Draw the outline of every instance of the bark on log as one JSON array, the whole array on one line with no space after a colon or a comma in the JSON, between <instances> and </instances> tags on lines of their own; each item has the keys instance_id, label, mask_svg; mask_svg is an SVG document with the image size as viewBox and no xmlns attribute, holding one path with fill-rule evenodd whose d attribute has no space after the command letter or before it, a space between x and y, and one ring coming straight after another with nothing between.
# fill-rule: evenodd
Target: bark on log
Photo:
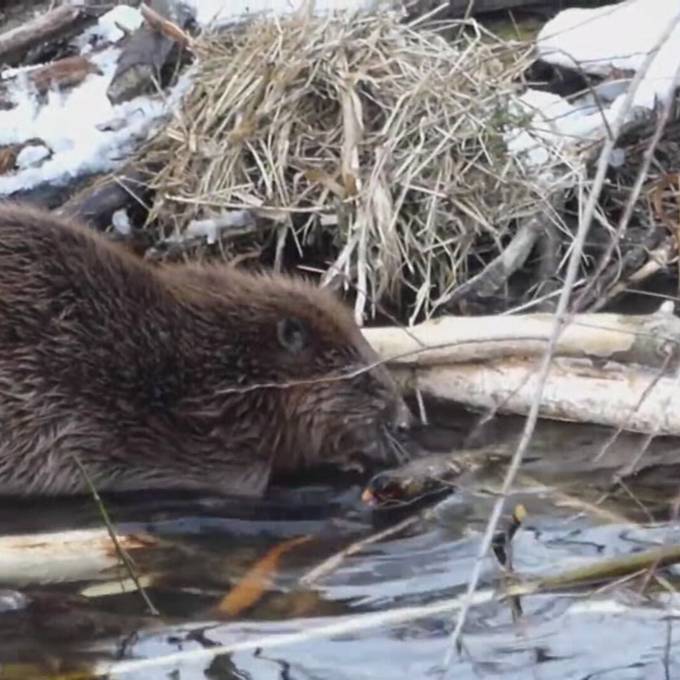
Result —
<instances>
[{"instance_id":1,"label":"bark on log","mask_svg":"<svg viewBox=\"0 0 680 680\"><path fill-rule=\"evenodd\" d=\"M61 91L78 85L91 73L101 74L101 70L87 58L83 56L73 56L51 62L43 66L32 69L26 75L39 95L45 95L49 89ZM8 91L8 86L17 76L4 79L0 85L0 110L10 110L16 106Z\"/></svg>"},{"instance_id":2,"label":"bark on log","mask_svg":"<svg viewBox=\"0 0 680 680\"><path fill-rule=\"evenodd\" d=\"M125 168L114 176L107 175L97 178L75 194L58 209L58 214L83 220L96 229L104 229L110 225L111 218L114 212L132 206L136 200L144 201L147 191L144 184L145 174L132 168Z\"/></svg>"},{"instance_id":3,"label":"bark on log","mask_svg":"<svg viewBox=\"0 0 680 680\"><path fill-rule=\"evenodd\" d=\"M12 171L15 167L16 160L19 152L21 151L22 145L14 144L0 147L0 176Z\"/></svg>"},{"instance_id":4,"label":"bark on log","mask_svg":"<svg viewBox=\"0 0 680 680\"><path fill-rule=\"evenodd\" d=\"M28 53L40 46L58 39L63 40L69 39L82 30L87 24L93 22L98 14L81 6L71 5L62 5L46 13L40 15L22 25L0 34L0 64L14 66L20 64Z\"/></svg>"},{"instance_id":5,"label":"bark on log","mask_svg":"<svg viewBox=\"0 0 680 680\"><path fill-rule=\"evenodd\" d=\"M430 366L482 361L506 357L523 357L541 355L544 351L554 323L553 315L541 313L509 316L463 317L446 316L428 321L408 329L389 327L364 329L365 335L376 351L391 364L403 366ZM589 358L599 361L608 360L654 367L666 364L668 350L677 354L680 343L680 318L672 315L672 304L663 306L652 315L594 314L576 315L572 323L564 329L558 341L555 356L560 357Z\"/></svg>"},{"instance_id":6,"label":"bark on log","mask_svg":"<svg viewBox=\"0 0 680 680\"><path fill-rule=\"evenodd\" d=\"M98 67L83 56L74 56L55 61L31 71L28 76L40 94L44 94L50 89L62 90L79 84L91 73L102 74Z\"/></svg>"}]
</instances>

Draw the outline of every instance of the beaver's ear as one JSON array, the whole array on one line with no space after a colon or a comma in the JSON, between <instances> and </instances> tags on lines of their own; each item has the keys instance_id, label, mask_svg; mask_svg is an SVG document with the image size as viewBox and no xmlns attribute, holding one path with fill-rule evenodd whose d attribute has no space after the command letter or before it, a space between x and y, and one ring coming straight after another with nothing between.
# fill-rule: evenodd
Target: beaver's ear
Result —
<instances>
[{"instance_id":1,"label":"beaver's ear","mask_svg":"<svg viewBox=\"0 0 680 680\"><path fill-rule=\"evenodd\" d=\"M309 333L306 324L297 318L291 317L280 320L277 324L277 337L280 344L284 349L291 353L296 354L307 348L309 341Z\"/></svg>"}]
</instances>

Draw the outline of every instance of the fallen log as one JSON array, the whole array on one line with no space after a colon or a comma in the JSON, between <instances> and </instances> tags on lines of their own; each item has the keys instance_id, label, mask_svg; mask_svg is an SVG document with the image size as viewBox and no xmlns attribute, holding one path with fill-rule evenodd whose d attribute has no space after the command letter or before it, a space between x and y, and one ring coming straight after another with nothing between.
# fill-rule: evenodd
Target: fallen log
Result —
<instances>
[{"instance_id":1,"label":"fallen log","mask_svg":"<svg viewBox=\"0 0 680 680\"><path fill-rule=\"evenodd\" d=\"M659 377L658 372L629 366L596 367L579 360L567 359L555 359L541 398L540 417L570 422L588 422L636 432L680 436L680 385L675 377ZM396 379L409 391L415 389L435 398L459 402L475 408L524 415L528 413L536 391L540 359L505 359L478 363L421 368L414 373L409 370L395 369Z\"/></svg>"},{"instance_id":2,"label":"fallen log","mask_svg":"<svg viewBox=\"0 0 680 680\"><path fill-rule=\"evenodd\" d=\"M116 211L130 207L136 202L143 204L147 191L144 184L145 174L131 167L122 168L116 175L105 175L97 177L90 181L79 191L73 195L57 210L58 214L79 219L84 221L94 228L102 230L110 225L112 216Z\"/></svg>"},{"instance_id":3,"label":"fallen log","mask_svg":"<svg viewBox=\"0 0 680 680\"><path fill-rule=\"evenodd\" d=\"M38 534L0 536L0 585L13 587L29 585L90 580L106 580L127 576L116 549L106 529L90 529ZM134 557L139 569L144 570L139 559L144 552L159 547L159 541L153 537L140 534L118 535L118 541L122 549Z\"/></svg>"},{"instance_id":4,"label":"fallen log","mask_svg":"<svg viewBox=\"0 0 680 680\"><path fill-rule=\"evenodd\" d=\"M64 4L36 17L29 21L12 29L0 34L0 65L14 66L20 64L29 52L37 51L46 44L58 40L68 40L82 30L87 24L95 21L97 16L97 10L74 4ZM105 10L101 8L100 15Z\"/></svg>"},{"instance_id":5,"label":"fallen log","mask_svg":"<svg viewBox=\"0 0 680 680\"><path fill-rule=\"evenodd\" d=\"M57 60L38 67L33 68L27 72L28 79L39 95L43 96L50 90L63 91L77 86L89 75L93 73L101 74L101 70L85 56L73 56ZM0 84L0 110L9 110L16 107L17 103L9 93L9 87L18 76L14 75L5 78Z\"/></svg>"},{"instance_id":6,"label":"fallen log","mask_svg":"<svg viewBox=\"0 0 680 680\"><path fill-rule=\"evenodd\" d=\"M78 55L77 56L67 57L50 63L29 72L28 77L40 94L44 94L50 89L63 90L78 85L91 73L101 74L100 69L86 57Z\"/></svg>"},{"instance_id":7,"label":"fallen log","mask_svg":"<svg viewBox=\"0 0 680 680\"><path fill-rule=\"evenodd\" d=\"M471 317L447 316L427 321L407 329L396 327L366 328L365 335L379 355L395 366L425 367L483 361L507 357L526 357L542 355L552 331L554 316L546 313L520 315ZM559 357L587 358L599 361L614 361L654 367L667 363L668 351L678 354L680 347L680 319L672 313L672 305L663 304L653 315L632 315L604 313L575 315L558 340L554 356Z\"/></svg>"},{"instance_id":8,"label":"fallen log","mask_svg":"<svg viewBox=\"0 0 680 680\"><path fill-rule=\"evenodd\" d=\"M671 313L672 307L665 304L655 313L650 315L580 314L565 329L557 344L554 361L543 392L539 415L549 419L600 424L637 432L680 436L680 381L676 375L680 342L680 320ZM365 329L364 334L407 392L418 391L422 394L479 409L526 415L535 397L540 363L554 319L549 314L495 317L444 318L407 329L383 328Z\"/></svg>"}]
</instances>

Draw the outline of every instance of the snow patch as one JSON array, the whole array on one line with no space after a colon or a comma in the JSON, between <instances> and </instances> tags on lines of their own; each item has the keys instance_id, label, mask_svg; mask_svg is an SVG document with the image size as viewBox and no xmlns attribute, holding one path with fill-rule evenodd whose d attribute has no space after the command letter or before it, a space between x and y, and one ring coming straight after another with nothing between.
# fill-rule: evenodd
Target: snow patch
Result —
<instances>
[{"instance_id":1,"label":"snow patch","mask_svg":"<svg viewBox=\"0 0 680 680\"><path fill-rule=\"evenodd\" d=\"M25 167L15 174L0 176L0 195L9 195L18 191L31 189L46 182L59 185L68 183L72 178L90 173L108 171L114 169L178 107L182 97L189 89L193 70L185 72L174 87L163 97L141 96L116 106L112 105L105 93L114 73L120 49L116 47L109 47L88 57L100 68L101 74L92 73L77 87L65 92L49 91L47 102L41 105L37 94L21 71L13 84L12 99L18 103L12 110L0 111L0 146L15 143L23 143L34 138L41 139L54 155L38 167ZM115 123L121 120L126 123L122 126Z\"/></svg>"},{"instance_id":2,"label":"snow patch","mask_svg":"<svg viewBox=\"0 0 680 680\"><path fill-rule=\"evenodd\" d=\"M191 11L197 23L203 27L220 27L255 15L274 16L286 16L300 10L305 4L307 0L185 0L185 4ZM383 5L389 7L388 3L381 0L317 0L314 4L314 14L322 16L344 11L353 11L374 10Z\"/></svg>"},{"instance_id":3,"label":"snow patch","mask_svg":"<svg viewBox=\"0 0 680 680\"><path fill-rule=\"evenodd\" d=\"M618 4L592 9L568 9L560 13L545 25L538 35L537 46L538 54L544 61L572 69L578 68L589 74L608 76L615 70L635 72L641 67L647 56L659 42L665 30L680 14L680 5L677 0L629 0ZM680 66L680 24L676 24L673 32L657 52L643 81L635 96L634 105L651 109L658 100L666 100L671 96L677 71Z\"/></svg>"},{"instance_id":4,"label":"snow patch","mask_svg":"<svg viewBox=\"0 0 680 680\"><path fill-rule=\"evenodd\" d=\"M667 102L678 86L680 75L680 22L676 24L669 38L659 47L659 42L670 25L680 17L680 5L677 0L629 0L620 3L593 9L569 9L561 12L545 25L537 37L537 53L546 62L608 78L594 88L597 98L590 92L570 102L560 96L530 89L522 95L516 113L523 114L530 121L528 125L514 129L505 136L509 151L529 167L541 167L569 157L575 160L585 145L602 140L616 120L623 106L633 76L653 50L657 51L647 72L636 92L626 122L645 111L653 110L662 102Z\"/></svg>"},{"instance_id":5,"label":"snow patch","mask_svg":"<svg viewBox=\"0 0 680 680\"><path fill-rule=\"evenodd\" d=\"M30 167L39 165L42 161L50 155L50 150L45 146L41 144L36 144L24 147L17 156L16 161L16 166L21 169L25 169Z\"/></svg>"},{"instance_id":6,"label":"snow patch","mask_svg":"<svg viewBox=\"0 0 680 680\"><path fill-rule=\"evenodd\" d=\"M96 24L83 32L73 40L72 44L78 48L82 54L86 54L92 50L93 45L104 43L116 43L125 36L125 31L132 32L141 26L144 20L140 11L128 5L117 5L113 9L101 16Z\"/></svg>"},{"instance_id":7,"label":"snow patch","mask_svg":"<svg viewBox=\"0 0 680 680\"><path fill-rule=\"evenodd\" d=\"M123 208L114 212L112 216L112 224L116 232L122 235L128 235L131 231L131 225L127 210Z\"/></svg>"}]
</instances>

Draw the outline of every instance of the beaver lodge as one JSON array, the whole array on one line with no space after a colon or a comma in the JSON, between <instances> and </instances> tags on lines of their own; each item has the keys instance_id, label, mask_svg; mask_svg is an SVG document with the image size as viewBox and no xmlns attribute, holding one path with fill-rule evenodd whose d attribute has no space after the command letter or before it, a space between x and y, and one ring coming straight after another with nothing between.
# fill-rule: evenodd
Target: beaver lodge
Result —
<instances>
[{"instance_id":1,"label":"beaver lodge","mask_svg":"<svg viewBox=\"0 0 680 680\"><path fill-rule=\"evenodd\" d=\"M0 667L15 677L168 677L393 677L396 663L417 678L450 671L457 677L530 677L540 661L546 677L677 677L680 666L672 623L677 617L677 529L680 345L678 243L680 231L680 11L675 0L568 1L509 0L287 3L251 6L214 0L9 2L0 7L0 199L23 200L84 221L155 265L179 261L219 261L304 274L344 296L368 340L410 398L428 455L361 482L326 480L294 490L276 489L257 505L221 499L112 498L26 505L0 504L0 584L8 589L0 613Z\"/></svg>"}]
</instances>

